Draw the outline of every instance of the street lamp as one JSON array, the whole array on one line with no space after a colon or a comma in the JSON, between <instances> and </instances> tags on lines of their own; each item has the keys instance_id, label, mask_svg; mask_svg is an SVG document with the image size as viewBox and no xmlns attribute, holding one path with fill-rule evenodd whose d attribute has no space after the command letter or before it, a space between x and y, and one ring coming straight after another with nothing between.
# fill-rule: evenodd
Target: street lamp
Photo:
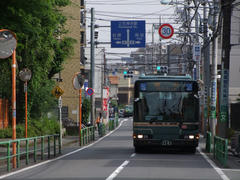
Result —
<instances>
[{"instance_id":1,"label":"street lamp","mask_svg":"<svg viewBox=\"0 0 240 180\"><path fill-rule=\"evenodd\" d=\"M0 59L5 59L11 56L12 56L12 139L15 140L16 138L16 54L15 50L17 45L16 35L12 32L11 31L6 29L2 29L1 31L0 29ZM16 142L14 142L12 146L13 160L13 168L16 168Z\"/></svg>"},{"instance_id":2,"label":"street lamp","mask_svg":"<svg viewBox=\"0 0 240 180\"><path fill-rule=\"evenodd\" d=\"M30 70L26 68L22 70L21 70L19 74L20 79L23 81L24 81L24 85L25 99L25 138L27 138L27 126L28 128L27 123L27 83L31 78L31 74L32 76L31 70Z\"/></svg>"}]
</instances>

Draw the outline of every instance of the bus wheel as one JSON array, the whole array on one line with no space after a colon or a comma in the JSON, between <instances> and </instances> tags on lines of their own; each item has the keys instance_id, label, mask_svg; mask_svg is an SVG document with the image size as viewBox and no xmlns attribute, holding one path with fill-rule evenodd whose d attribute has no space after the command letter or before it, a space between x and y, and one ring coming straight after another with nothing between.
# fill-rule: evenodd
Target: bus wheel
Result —
<instances>
[{"instance_id":1,"label":"bus wheel","mask_svg":"<svg viewBox=\"0 0 240 180\"><path fill-rule=\"evenodd\" d=\"M195 154L196 152L196 147L191 147L189 150L190 153Z\"/></svg>"}]
</instances>

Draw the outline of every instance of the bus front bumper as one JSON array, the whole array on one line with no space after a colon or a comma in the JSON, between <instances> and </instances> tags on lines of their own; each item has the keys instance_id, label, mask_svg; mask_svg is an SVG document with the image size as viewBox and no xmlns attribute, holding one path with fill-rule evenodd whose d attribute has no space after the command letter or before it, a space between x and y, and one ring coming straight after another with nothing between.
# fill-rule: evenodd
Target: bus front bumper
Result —
<instances>
[{"instance_id":1,"label":"bus front bumper","mask_svg":"<svg viewBox=\"0 0 240 180\"><path fill-rule=\"evenodd\" d=\"M163 140L147 139L134 139L133 144L134 142L134 146L150 146L167 147L187 147L185 146L193 147L197 147L198 145L198 139L192 139L194 140L186 139L181 139L167 140Z\"/></svg>"}]
</instances>

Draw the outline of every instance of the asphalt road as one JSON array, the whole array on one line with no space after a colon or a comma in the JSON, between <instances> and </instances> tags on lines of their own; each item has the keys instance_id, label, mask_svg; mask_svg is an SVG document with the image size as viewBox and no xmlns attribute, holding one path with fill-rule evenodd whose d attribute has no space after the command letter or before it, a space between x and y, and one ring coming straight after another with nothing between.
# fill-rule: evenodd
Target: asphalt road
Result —
<instances>
[{"instance_id":1,"label":"asphalt road","mask_svg":"<svg viewBox=\"0 0 240 180\"><path fill-rule=\"evenodd\" d=\"M135 154L132 142L132 120L129 119L122 122L121 126L109 135L101 139L89 146L74 151L59 158L35 165L35 167L21 170L21 172L14 172L10 175L0 177L6 179L29 180L27 179L36 180L114 180L192 180L228 180L229 178L223 174L221 170L213 167L204 157L199 151L195 154L192 154L180 151L165 150L161 151L157 150L149 150L139 154Z\"/></svg>"}]
</instances>

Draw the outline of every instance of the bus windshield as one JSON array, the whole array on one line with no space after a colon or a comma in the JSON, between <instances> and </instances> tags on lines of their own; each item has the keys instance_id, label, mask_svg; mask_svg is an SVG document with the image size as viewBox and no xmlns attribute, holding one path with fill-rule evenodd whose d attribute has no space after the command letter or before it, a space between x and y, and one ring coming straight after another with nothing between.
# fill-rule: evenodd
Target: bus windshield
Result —
<instances>
[{"instance_id":1,"label":"bus windshield","mask_svg":"<svg viewBox=\"0 0 240 180\"><path fill-rule=\"evenodd\" d=\"M135 119L138 121L150 121L177 122L181 121L186 122L198 121L198 110L199 112L198 105L198 98L191 92L151 92L147 91L149 92L139 92L139 101L135 104L136 106L136 116L139 117Z\"/></svg>"}]
</instances>

